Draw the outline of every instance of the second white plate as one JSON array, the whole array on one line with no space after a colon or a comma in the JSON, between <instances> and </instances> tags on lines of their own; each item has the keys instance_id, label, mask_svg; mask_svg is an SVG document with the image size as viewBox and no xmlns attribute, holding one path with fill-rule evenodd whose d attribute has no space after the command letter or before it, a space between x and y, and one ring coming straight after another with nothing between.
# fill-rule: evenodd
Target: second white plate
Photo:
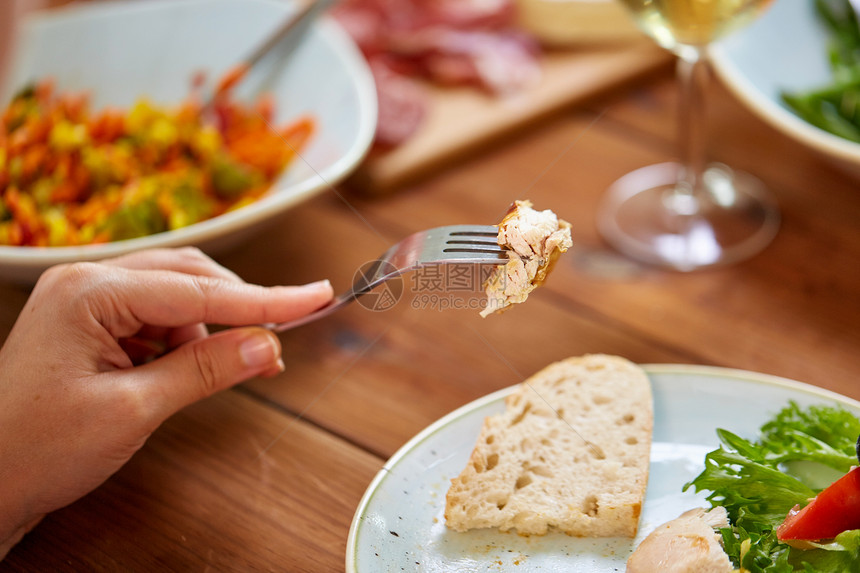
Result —
<instances>
[{"instance_id":1,"label":"second white plate","mask_svg":"<svg viewBox=\"0 0 860 573\"><path fill-rule=\"evenodd\" d=\"M755 437L759 427L792 399L802 406L813 404L841 404L860 417L860 402L791 380L742 371L696 366L654 365L645 367L653 385L655 418L648 488L637 539L579 539L556 533L540 537L523 537L513 533L483 530L460 533L447 530L444 523L445 496L450 483L467 462L484 418L504 410L504 399L514 388L507 388L470 403L437 421L412 439L389 460L370 485L355 514L347 543L346 566L347 573L369 573L383 571L461 572L504 571L588 572L623 571L629 554L642 538L662 523L695 506L707 507L703 494L681 493L682 486L701 471L705 454L718 445L715 428L726 428L744 437Z\"/></svg>"}]
</instances>

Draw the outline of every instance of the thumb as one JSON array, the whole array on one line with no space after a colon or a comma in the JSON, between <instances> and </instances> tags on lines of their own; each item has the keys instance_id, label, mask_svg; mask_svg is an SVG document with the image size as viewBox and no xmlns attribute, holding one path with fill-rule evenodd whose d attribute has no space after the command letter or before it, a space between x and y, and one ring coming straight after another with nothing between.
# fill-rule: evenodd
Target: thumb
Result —
<instances>
[{"instance_id":1,"label":"thumb","mask_svg":"<svg viewBox=\"0 0 860 573\"><path fill-rule=\"evenodd\" d=\"M271 376L283 370L280 341L272 332L258 327L247 327L227 330L186 343L173 351L150 363L136 368L130 373L139 396L147 406L148 416L154 424L158 424L177 411L192 403L257 375Z\"/></svg>"}]
</instances>

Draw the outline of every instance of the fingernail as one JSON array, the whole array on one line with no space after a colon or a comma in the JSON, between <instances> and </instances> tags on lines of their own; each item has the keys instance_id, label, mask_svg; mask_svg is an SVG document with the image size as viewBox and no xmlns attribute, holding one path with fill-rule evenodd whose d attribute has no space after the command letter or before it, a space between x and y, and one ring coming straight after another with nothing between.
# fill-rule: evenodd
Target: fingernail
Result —
<instances>
[{"instance_id":1,"label":"fingernail","mask_svg":"<svg viewBox=\"0 0 860 573\"><path fill-rule=\"evenodd\" d=\"M271 378L285 371L285 365L282 359L280 358L276 361L276 365L270 369L266 371L260 372L259 376Z\"/></svg>"},{"instance_id":2,"label":"fingernail","mask_svg":"<svg viewBox=\"0 0 860 573\"><path fill-rule=\"evenodd\" d=\"M279 350L272 336L267 334L255 334L241 343L239 351L243 361L248 366L254 368L258 368L275 364L280 360Z\"/></svg>"},{"instance_id":3,"label":"fingernail","mask_svg":"<svg viewBox=\"0 0 860 573\"><path fill-rule=\"evenodd\" d=\"M311 290L320 290L324 288L331 288L331 285L328 279L312 282L301 286L301 288Z\"/></svg>"}]
</instances>

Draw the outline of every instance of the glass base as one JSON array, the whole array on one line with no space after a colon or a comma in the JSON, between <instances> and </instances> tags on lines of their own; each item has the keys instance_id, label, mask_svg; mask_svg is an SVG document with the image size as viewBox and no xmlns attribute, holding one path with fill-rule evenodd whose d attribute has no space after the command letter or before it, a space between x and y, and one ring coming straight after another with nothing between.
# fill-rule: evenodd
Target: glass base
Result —
<instances>
[{"instance_id":1,"label":"glass base","mask_svg":"<svg viewBox=\"0 0 860 573\"><path fill-rule=\"evenodd\" d=\"M598 228L605 239L619 251L639 261L683 271L687 271L739 262L758 253L772 241L778 229L780 217L776 201L760 181L749 174L734 171L721 164L710 164L703 177L705 191L701 197L675 193L681 167L676 163L662 163L641 168L622 177L609 188L598 214Z\"/></svg>"}]
</instances>

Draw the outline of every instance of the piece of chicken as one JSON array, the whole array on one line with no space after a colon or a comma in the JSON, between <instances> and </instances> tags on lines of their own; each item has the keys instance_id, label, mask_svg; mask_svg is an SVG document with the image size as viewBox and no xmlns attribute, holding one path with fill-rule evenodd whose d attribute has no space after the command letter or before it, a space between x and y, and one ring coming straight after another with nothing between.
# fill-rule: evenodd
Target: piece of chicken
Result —
<instances>
[{"instance_id":1,"label":"piece of chicken","mask_svg":"<svg viewBox=\"0 0 860 573\"><path fill-rule=\"evenodd\" d=\"M528 294L543 282L561 252L567 251L572 245L569 223L560 219L550 210L538 211L532 208L532 203L528 201L516 201L500 223L497 241L500 245L509 249L509 262L503 266L498 267L485 283L484 287L488 297L488 305L480 314L484 317L526 300Z\"/></svg>"},{"instance_id":2,"label":"piece of chicken","mask_svg":"<svg viewBox=\"0 0 860 573\"><path fill-rule=\"evenodd\" d=\"M720 535L714 530L729 526L725 508L716 507L708 511L698 508L685 512L679 517L660 526L648 535L630 557L627 562L626 573L731 573L735 570L721 544Z\"/></svg>"}]
</instances>

